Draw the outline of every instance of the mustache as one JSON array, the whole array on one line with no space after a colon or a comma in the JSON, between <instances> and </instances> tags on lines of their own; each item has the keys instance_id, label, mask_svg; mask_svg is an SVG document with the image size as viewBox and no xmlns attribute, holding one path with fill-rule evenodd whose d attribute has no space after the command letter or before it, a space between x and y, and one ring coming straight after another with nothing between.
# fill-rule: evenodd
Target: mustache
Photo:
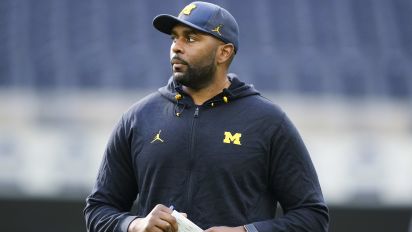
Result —
<instances>
[{"instance_id":1,"label":"mustache","mask_svg":"<svg viewBox=\"0 0 412 232\"><path fill-rule=\"evenodd\" d=\"M176 60L181 61L179 62L185 65L189 65L188 62L187 62L183 59L176 55L172 57L171 61L170 62L172 66L173 64L173 60Z\"/></svg>"}]
</instances>

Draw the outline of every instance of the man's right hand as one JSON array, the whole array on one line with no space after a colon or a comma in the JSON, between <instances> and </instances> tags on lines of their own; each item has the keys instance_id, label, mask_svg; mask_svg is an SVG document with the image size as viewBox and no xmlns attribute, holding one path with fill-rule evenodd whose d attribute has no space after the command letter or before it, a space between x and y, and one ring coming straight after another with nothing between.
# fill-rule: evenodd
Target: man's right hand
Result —
<instances>
[{"instance_id":1,"label":"man's right hand","mask_svg":"<svg viewBox=\"0 0 412 232\"><path fill-rule=\"evenodd\" d=\"M137 218L131 222L128 228L128 232L178 232L178 226L175 217L171 215L172 209L158 203L153 209L145 218Z\"/></svg>"}]
</instances>

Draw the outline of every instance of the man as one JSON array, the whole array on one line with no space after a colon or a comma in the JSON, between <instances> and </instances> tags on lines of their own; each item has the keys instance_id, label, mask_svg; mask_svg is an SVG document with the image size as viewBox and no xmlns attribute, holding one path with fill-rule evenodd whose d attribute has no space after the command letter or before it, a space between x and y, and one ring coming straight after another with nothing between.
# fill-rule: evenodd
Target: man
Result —
<instances>
[{"instance_id":1,"label":"man","mask_svg":"<svg viewBox=\"0 0 412 232\"><path fill-rule=\"evenodd\" d=\"M170 205L178 211L186 213L188 219L207 231L229 232L308 231L327 231L329 218L315 170L305 147L297 131L287 117L279 108L263 97L251 86L243 83L234 75L228 75L228 68L239 48L237 23L230 13L217 5L201 2L193 2L184 8L178 16L160 15L153 20L154 27L160 31L171 35L170 57L173 75L167 85L133 105L123 116L110 137L95 186L84 210L88 231L127 231L131 232L150 231L159 232L178 231L178 226ZM278 201L284 212L283 216L274 218ZM136 215L129 212L138 195Z\"/></svg>"}]
</instances>

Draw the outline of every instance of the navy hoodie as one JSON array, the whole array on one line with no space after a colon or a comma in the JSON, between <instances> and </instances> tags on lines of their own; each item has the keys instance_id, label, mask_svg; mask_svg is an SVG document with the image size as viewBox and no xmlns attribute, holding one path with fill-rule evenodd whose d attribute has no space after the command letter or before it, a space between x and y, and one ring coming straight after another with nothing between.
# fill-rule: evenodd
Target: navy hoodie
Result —
<instances>
[{"instance_id":1,"label":"navy hoodie","mask_svg":"<svg viewBox=\"0 0 412 232\"><path fill-rule=\"evenodd\" d=\"M114 231L126 231L131 221L137 217L145 217L156 204L173 205L178 211L187 213L189 219L205 230L213 226L234 226L247 225L248 230L264 232L275 231L327 231L329 218L328 209L324 201L316 173L307 150L297 131L285 114L275 105L260 95L253 87L242 82L235 76L230 76L231 86L200 106L195 105L190 97L172 80L164 87L133 105L123 116L115 128L109 140L93 191L86 201L85 216L88 230L93 232ZM277 202L281 205L285 215L275 218ZM129 212L137 196L136 208L137 212Z\"/></svg>"}]
</instances>

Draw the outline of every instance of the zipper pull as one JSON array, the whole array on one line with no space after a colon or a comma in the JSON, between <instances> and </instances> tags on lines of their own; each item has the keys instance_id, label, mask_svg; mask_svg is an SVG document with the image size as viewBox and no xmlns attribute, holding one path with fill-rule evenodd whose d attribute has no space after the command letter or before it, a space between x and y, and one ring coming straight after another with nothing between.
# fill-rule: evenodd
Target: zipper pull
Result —
<instances>
[{"instance_id":1,"label":"zipper pull","mask_svg":"<svg viewBox=\"0 0 412 232\"><path fill-rule=\"evenodd\" d=\"M194 116L196 119L199 115L199 107L196 107L194 114Z\"/></svg>"}]
</instances>

